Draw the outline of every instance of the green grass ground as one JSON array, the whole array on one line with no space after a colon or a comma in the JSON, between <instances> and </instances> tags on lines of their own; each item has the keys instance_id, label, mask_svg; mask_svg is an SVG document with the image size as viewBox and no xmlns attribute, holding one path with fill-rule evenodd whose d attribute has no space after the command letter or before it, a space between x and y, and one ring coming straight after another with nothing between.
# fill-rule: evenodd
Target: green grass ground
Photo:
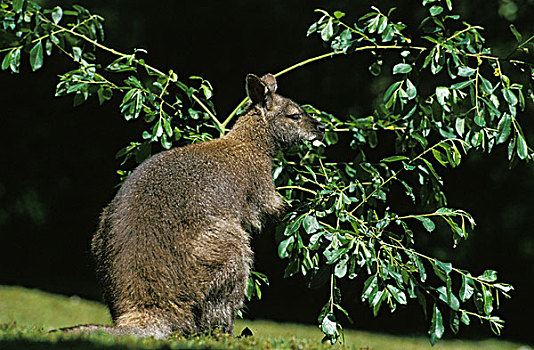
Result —
<instances>
[{"instance_id":1,"label":"green grass ground","mask_svg":"<svg viewBox=\"0 0 534 350\"><path fill-rule=\"evenodd\" d=\"M110 324L109 312L102 304L81 299L77 297L67 297L19 287L0 286L0 349L72 349L76 350L89 349L263 349L336 349L341 347L321 344L322 335L317 327L304 325L278 323L267 321L238 320L234 331L238 335L244 327L249 327L255 336L244 339L233 338L226 336L206 336L190 338L176 338L168 340L141 339L130 337L115 337L102 333L83 335L67 335L60 333L46 333L51 329L89 323ZM469 349L486 350L525 350L530 348L524 345L492 339L477 341L468 341L450 340L442 341L432 348L427 338L404 337L349 330L345 332L345 349L400 349L404 350L435 349L465 350Z\"/></svg>"}]
</instances>

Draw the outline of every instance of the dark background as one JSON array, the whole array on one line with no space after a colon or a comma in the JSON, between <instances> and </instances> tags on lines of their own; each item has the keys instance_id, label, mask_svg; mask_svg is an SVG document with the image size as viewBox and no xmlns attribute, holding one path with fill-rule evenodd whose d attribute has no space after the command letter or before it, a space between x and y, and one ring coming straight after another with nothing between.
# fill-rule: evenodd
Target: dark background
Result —
<instances>
[{"instance_id":1,"label":"dark background","mask_svg":"<svg viewBox=\"0 0 534 350\"><path fill-rule=\"evenodd\" d=\"M94 99L76 108L72 107L72 98L54 98L57 75L73 68L70 61L55 54L39 72L30 73L27 55L20 75L0 73L0 284L20 285L95 299L100 298L89 252L89 244L100 210L113 198L118 180L115 152L140 136L137 127L122 120L118 110L118 97L100 108ZM353 19L367 12L372 4L368 1L329 1L326 7L320 1L150 1L115 2L94 0L81 4L106 18L106 44L124 52L143 47L148 50L147 63L164 70L172 69L182 77L199 75L209 80L215 88L215 105L220 116L229 114L244 96L244 78L247 73L274 73L304 59L326 52L318 38L305 38L307 27L317 19L314 8L342 9ZM534 171L531 165L521 164L511 170L507 169L505 149L498 149L490 155L473 152L458 170L444 172L450 207L461 208L473 214L479 225L468 241L453 250L448 233L435 232L424 239L423 250L478 274L487 268L499 270L499 280L515 285L512 300L501 301L500 315L507 321L503 338L534 342L528 313L533 311L534 236L531 232L534 203ZM279 92L302 103L307 103L341 116L349 114L365 116L373 110L375 95L387 85L388 73L376 80L366 70L371 57L361 54L313 64L279 78ZM298 278L282 279L284 263L277 258L273 234L269 231L254 240L257 270L267 273L272 281L262 300L248 304L247 317L314 323L320 308L327 300L327 291L307 290ZM514 39L508 28L511 21L527 36L534 34L532 1L454 1L467 22L485 26L487 39L500 55L513 49ZM404 308L391 315L385 308L376 319L359 300L361 280L345 286L344 305L352 311L356 328L423 335L429 326L417 304ZM381 1L379 8L397 7L394 17L413 25L426 15L417 1ZM472 320L473 326L459 331L462 337L491 337L489 327ZM534 126L531 109L520 116L529 142L534 144ZM61 1L66 9L72 1Z\"/></svg>"}]
</instances>

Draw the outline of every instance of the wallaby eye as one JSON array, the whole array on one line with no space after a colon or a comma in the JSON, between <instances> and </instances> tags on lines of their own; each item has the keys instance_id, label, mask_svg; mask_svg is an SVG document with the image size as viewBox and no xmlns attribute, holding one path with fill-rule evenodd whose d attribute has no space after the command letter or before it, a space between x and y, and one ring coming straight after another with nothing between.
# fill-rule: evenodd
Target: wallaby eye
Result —
<instances>
[{"instance_id":1,"label":"wallaby eye","mask_svg":"<svg viewBox=\"0 0 534 350\"><path fill-rule=\"evenodd\" d=\"M289 118L297 121L298 121L302 119L302 115L300 114L290 114L286 116Z\"/></svg>"}]
</instances>

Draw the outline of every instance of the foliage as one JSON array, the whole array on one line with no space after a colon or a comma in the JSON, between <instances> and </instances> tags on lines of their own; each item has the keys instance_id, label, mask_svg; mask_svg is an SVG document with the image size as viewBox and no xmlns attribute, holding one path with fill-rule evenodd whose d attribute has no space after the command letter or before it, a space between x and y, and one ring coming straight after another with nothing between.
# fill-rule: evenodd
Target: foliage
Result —
<instances>
[{"instance_id":1,"label":"foliage","mask_svg":"<svg viewBox=\"0 0 534 350\"><path fill-rule=\"evenodd\" d=\"M452 1L422 0L427 14L413 32L396 19L394 9L384 12L375 7L351 25L344 13L319 10L320 18L309 27L308 35L318 35L329 49L328 53L301 62L281 72L277 76L312 62L339 55L368 52L374 59L369 68L370 74L387 76L390 81L373 113L366 117L349 116L340 118L308 106L307 110L329 126L324 147L316 148L307 143L276 159L274 178L279 190L293 207L277 237L279 258L288 259L285 275L303 274L311 287L329 284L330 296L319 314L318 322L328 341L335 344L342 336L341 316L350 317L342 305L341 280L363 280L361 300L368 303L376 316L385 304L392 311L412 300L419 302L429 322L429 334L432 345L443 336L446 324L456 334L461 324L469 325L472 319L487 321L493 331L499 335L504 323L495 313L501 297L508 297L512 287L497 280L497 271L489 270L477 275L425 254L417 246L417 235L450 230L454 247L467 238L474 225L473 218L465 211L448 207L440 167L459 167L466 153L472 151L491 152L497 144L507 147L509 164L533 158L534 154L527 144L517 116L534 96L530 85L531 65L513 58L515 53L531 46L531 37L525 40L515 27L509 28L517 43L517 49L504 58L494 56L483 35L483 28L465 23L453 10ZM126 168L147 158L158 144L163 148L210 139L227 132L227 127L245 104L246 99L224 120L218 117L211 101L213 90L209 82L201 77L179 78L175 71L165 73L145 63L146 50L138 49L128 55L104 46L103 18L75 5L72 10L42 9L32 1L5 1L1 3L0 51L3 55L2 69L17 73L23 61L28 59L32 70L40 70L46 57L56 50L71 58L77 68L60 75L56 95L74 95L74 104L78 105L94 95L101 104L117 95L121 96L121 113L126 120L143 120L145 126L140 140L132 142L116 154ZM260 285L268 283L264 274L253 273L247 291L247 297L261 297ZM525 81L511 81L513 72L518 73ZM345 145L351 149L340 155L336 151ZM119 174L126 177L129 172L120 170ZM396 199L401 192L405 199Z\"/></svg>"}]
</instances>

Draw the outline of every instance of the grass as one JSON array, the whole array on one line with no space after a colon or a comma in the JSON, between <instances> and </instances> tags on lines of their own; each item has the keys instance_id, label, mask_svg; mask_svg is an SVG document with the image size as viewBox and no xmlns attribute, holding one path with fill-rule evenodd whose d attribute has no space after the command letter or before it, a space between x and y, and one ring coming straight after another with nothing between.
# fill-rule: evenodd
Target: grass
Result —
<instances>
[{"instance_id":1,"label":"grass","mask_svg":"<svg viewBox=\"0 0 534 350\"><path fill-rule=\"evenodd\" d=\"M311 326L260 321L240 320L236 322L235 333L239 334L243 328L248 327L254 332L254 337L236 338L221 335L186 338L179 337L168 340L141 339L132 337L117 337L102 333L97 333L82 335L70 335L59 333L47 333L53 329L87 323L110 324L109 312L102 304L73 297L67 297L19 287L0 286L0 349L72 349L76 350L89 349L104 349L108 350L121 349L337 349L342 347L321 344L322 335L317 327ZM397 349L410 350L431 349L427 338L393 336L360 331L346 330L345 335L345 349ZM433 349L465 350L469 349L506 350L531 349L520 344L492 339L477 341L448 340L439 342Z\"/></svg>"}]
</instances>

